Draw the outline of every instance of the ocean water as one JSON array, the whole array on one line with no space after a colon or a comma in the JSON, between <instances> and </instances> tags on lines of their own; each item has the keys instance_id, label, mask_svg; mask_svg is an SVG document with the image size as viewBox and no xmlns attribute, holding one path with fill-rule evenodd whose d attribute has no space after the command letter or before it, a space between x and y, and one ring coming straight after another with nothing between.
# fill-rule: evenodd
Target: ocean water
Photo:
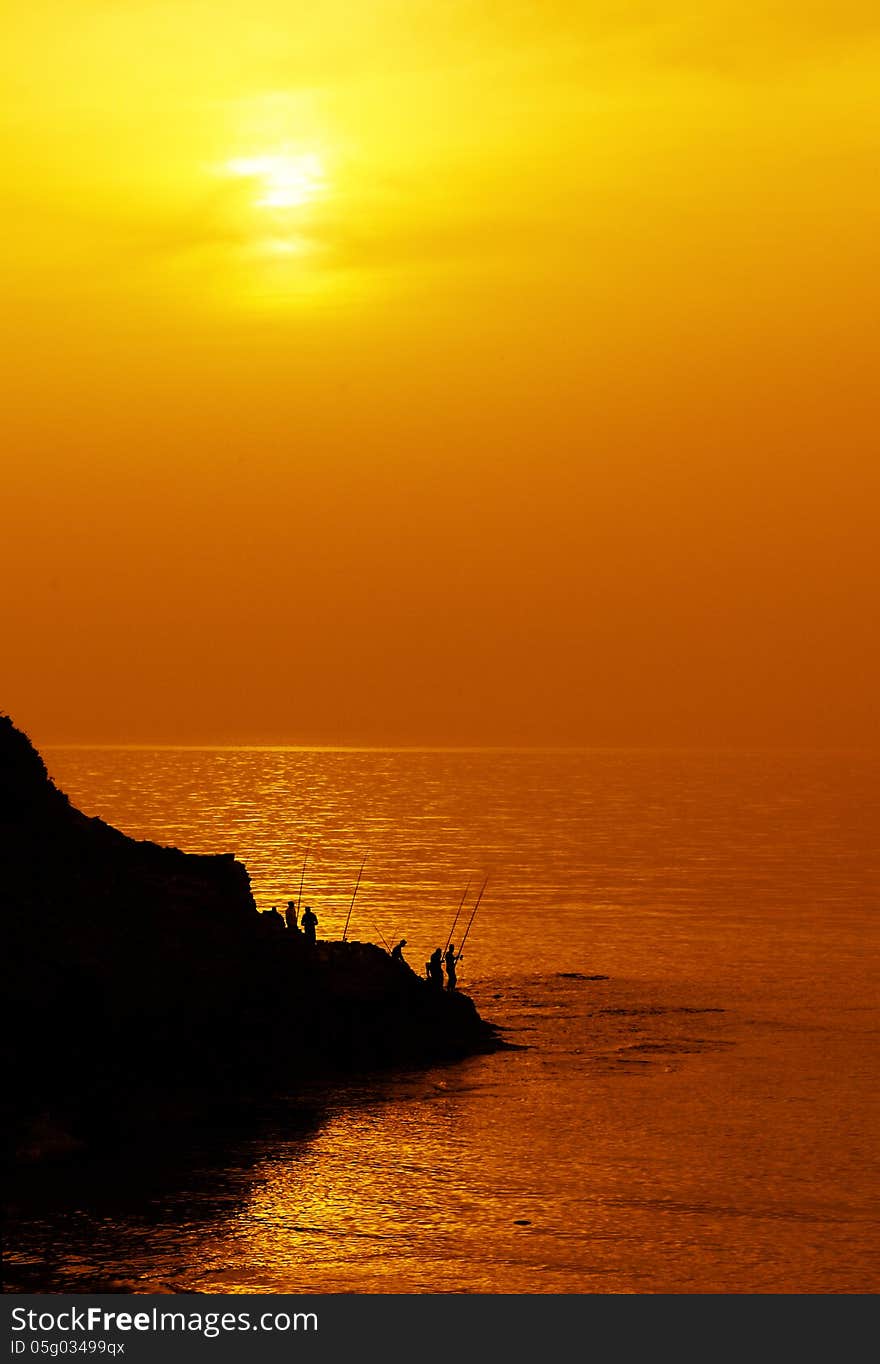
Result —
<instances>
[{"instance_id":1,"label":"ocean water","mask_svg":"<svg viewBox=\"0 0 880 1364\"><path fill-rule=\"evenodd\" d=\"M296 896L305 864L303 900L319 914L319 936L340 937L363 856L367 854L348 937L389 943L406 936L406 957L417 970L445 939L467 886L457 939L486 880L460 968L460 984L519 1049L424 1071L360 1078L356 1083L294 1095L242 1130L183 1132L168 1152L122 1151L70 1174L46 1173L15 1200L8 1244L9 1285L34 1291L363 1292L868 1292L880 1288L880 1176L878 1172L880 860L880 756L845 752L423 751L256 749L53 749L44 754L53 777L79 807L133 834L199 852L233 851L245 862L261 909Z\"/></svg>"}]
</instances>

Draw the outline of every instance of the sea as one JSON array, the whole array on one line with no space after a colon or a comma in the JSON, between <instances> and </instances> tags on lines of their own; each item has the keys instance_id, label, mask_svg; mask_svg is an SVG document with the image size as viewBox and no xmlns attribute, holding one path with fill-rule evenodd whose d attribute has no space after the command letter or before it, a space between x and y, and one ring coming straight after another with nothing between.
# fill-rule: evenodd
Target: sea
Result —
<instances>
[{"instance_id":1,"label":"sea","mask_svg":"<svg viewBox=\"0 0 880 1364\"><path fill-rule=\"evenodd\" d=\"M77 806L134 836L200 853L233 852L245 865L260 910L301 897L318 915L318 935L391 945L405 937L404 957L420 975L432 948L466 936L458 981L511 1047L454 1064L378 1074L280 1096L268 1109L219 1128L212 1119L153 1142L42 1170L16 1190L7 1233L7 1287L29 1292L214 1293L868 1293L880 1288L880 1166L877 1149L880 1084L880 754L841 751L435 750L276 748L58 748L43 750L51 775Z\"/></svg>"}]
</instances>

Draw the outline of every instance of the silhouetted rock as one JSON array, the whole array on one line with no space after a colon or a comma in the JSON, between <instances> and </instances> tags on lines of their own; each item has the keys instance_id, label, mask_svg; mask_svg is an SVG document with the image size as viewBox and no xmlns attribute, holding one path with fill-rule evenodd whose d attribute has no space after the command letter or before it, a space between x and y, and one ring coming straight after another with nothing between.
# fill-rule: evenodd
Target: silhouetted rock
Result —
<instances>
[{"instance_id":1,"label":"silhouetted rock","mask_svg":"<svg viewBox=\"0 0 880 1364\"><path fill-rule=\"evenodd\" d=\"M72 1132L87 1139L156 1103L181 1121L212 1097L294 1086L299 1080L350 1070L451 1059L498 1045L496 1035L466 996L435 991L372 944L321 942L313 949L293 933L268 934L253 901L246 869L231 855L200 856L128 837L99 819L83 816L51 782L39 754L7 717L0 715L0 923L10 1024L5 1031L7 1095L15 1144L25 1132L50 1132L62 1148Z\"/></svg>"}]
</instances>

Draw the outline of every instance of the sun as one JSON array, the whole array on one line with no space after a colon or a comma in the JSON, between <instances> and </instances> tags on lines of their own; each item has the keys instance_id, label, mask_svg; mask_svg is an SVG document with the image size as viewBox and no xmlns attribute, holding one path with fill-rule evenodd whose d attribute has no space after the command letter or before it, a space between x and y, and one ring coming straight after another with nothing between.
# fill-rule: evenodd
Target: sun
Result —
<instances>
[{"instance_id":1,"label":"sun","mask_svg":"<svg viewBox=\"0 0 880 1364\"><path fill-rule=\"evenodd\" d=\"M281 211L302 208L327 193L327 175L322 157L316 152L293 152L284 149L274 152L233 159L227 162L226 169L229 175L253 182L255 190L253 205L258 209Z\"/></svg>"},{"instance_id":2,"label":"sun","mask_svg":"<svg viewBox=\"0 0 880 1364\"><path fill-rule=\"evenodd\" d=\"M299 305L324 298L339 284L332 272L332 234L328 234L325 202L336 196L337 190L322 143L255 136L243 143L240 138L233 154L215 165L213 169L230 183L230 193L220 199L228 228L224 292L247 299L249 306L272 307Z\"/></svg>"}]
</instances>

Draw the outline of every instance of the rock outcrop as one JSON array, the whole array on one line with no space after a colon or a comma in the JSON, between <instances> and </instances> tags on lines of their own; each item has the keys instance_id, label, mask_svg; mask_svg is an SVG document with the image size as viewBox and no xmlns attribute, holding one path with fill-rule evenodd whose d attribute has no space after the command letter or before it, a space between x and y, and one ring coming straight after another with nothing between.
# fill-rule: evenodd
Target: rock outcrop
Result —
<instances>
[{"instance_id":1,"label":"rock outcrop","mask_svg":"<svg viewBox=\"0 0 880 1364\"><path fill-rule=\"evenodd\" d=\"M372 944L320 942L312 949L301 936L270 926L254 905L246 868L231 855L199 856L131 838L74 808L49 779L43 761L26 736L0 715L0 917L9 1023L4 1033L10 1130L21 1135L34 1121L95 1132L118 1121L122 1112L160 1104L172 1093L182 1106L275 1088L293 1091L302 1080L359 1069L451 1059L498 1045L497 1036L465 995L439 992Z\"/></svg>"}]
</instances>

